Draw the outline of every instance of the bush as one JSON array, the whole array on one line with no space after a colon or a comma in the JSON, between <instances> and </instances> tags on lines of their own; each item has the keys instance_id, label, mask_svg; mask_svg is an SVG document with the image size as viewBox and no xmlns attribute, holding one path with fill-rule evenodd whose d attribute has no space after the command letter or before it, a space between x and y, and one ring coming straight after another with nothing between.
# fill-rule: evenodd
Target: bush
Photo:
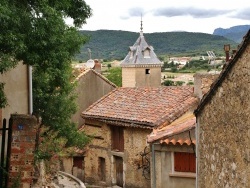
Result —
<instances>
[{"instance_id":1,"label":"bush","mask_svg":"<svg viewBox=\"0 0 250 188\"><path fill-rule=\"evenodd\" d=\"M164 86L174 86L174 81L170 80L165 80L163 83Z\"/></svg>"}]
</instances>

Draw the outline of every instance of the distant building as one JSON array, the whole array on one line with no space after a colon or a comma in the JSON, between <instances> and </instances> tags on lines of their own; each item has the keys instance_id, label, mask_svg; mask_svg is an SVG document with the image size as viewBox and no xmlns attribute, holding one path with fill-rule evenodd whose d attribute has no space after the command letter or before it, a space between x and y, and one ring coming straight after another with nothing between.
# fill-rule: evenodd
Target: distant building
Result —
<instances>
[{"instance_id":1,"label":"distant building","mask_svg":"<svg viewBox=\"0 0 250 188\"><path fill-rule=\"evenodd\" d=\"M174 62L172 63L176 64L185 65L190 62L190 60L193 58L189 57L171 57L170 59L169 57L169 62L168 63Z\"/></svg>"},{"instance_id":2,"label":"distant building","mask_svg":"<svg viewBox=\"0 0 250 188\"><path fill-rule=\"evenodd\" d=\"M129 51L127 55L121 64L122 70L122 86L125 87L157 87L161 85L161 68L164 64L159 60L154 52L154 48L151 46L149 46L145 39L145 37L143 36L142 25L139 38L136 41L134 45L129 47Z\"/></svg>"}]
</instances>

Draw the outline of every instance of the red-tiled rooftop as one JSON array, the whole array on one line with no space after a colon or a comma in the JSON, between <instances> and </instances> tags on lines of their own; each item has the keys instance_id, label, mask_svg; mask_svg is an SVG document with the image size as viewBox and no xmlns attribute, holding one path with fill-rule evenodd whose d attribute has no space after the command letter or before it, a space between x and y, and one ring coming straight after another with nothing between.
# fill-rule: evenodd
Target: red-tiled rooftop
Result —
<instances>
[{"instance_id":1,"label":"red-tiled rooftop","mask_svg":"<svg viewBox=\"0 0 250 188\"><path fill-rule=\"evenodd\" d=\"M188 132L195 129L196 119L193 113L192 112L188 112L173 122L169 125L165 126L162 128L158 128L154 129L150 135L148 135L147 142L152 142L159 141L159 143L171 144L176 145L177 143L181 145L185 144L190 145L192 139L192 143L195 145L196 141L194 137L190 139L190 136Z\"/></svg>"},{"instance_id":2,"label":"red-tiled rooftop","mask_svg":"<svg viewBox=\"0 0 250 188\"><path fill-rule=\"evenodd\" d=\"M118 88L114 90L102 98L92 105L82 113L83 118L97 119L101 121L105 121L116 124L119 123L125 126L137 126L147 128L152 128L159 125L164 124L162 123L168 124L170 123L182 115L189 109L197 103L197 99L193 95L193 87L189 86L172 86L170 87L148 88Z\"/></svg>"}]
</instances>

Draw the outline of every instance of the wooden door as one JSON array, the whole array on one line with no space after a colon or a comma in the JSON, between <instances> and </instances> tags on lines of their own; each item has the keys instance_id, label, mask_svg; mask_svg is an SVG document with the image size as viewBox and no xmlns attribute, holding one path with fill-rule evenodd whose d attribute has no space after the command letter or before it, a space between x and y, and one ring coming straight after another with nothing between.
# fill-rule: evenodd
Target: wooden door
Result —
<instances>
[{"instance_id":1,"label":"wooden door","mask_svg":"<svg viewBox=\"0 0 250 188\"><path fill-rule=\"evenodd\" d=\"M116 171L116 185L117 185L121 187L123 187L123 159L120 157L115 157Z\"/></svg>"}]
</instances>

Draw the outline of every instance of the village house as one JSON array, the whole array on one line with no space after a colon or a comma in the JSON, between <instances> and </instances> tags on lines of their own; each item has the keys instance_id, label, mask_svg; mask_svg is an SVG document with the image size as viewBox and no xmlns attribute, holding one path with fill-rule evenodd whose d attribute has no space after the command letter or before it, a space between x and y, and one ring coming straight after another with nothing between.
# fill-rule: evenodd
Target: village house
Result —
<instances>
[{"instance_id":1,"label":"village house","mask_svg":"<svg viewBox=\"0 0 250 188\"><path fill-rule=\"evenodd\" d=\"M0 187L11 187L18 178L18 173L22 171L22 176L19 177L19 187L22 188L30 187L34 178L34 167L33 163L34 159L35 141L36 135L37 121L35 117L31 115L33 110L32 93L32 67L19 62L16 67L0 75L0 82L4 84L4 91L7 98L7 106L1 109L0 110L0 119L1 123L0 128L0 146L1 150L0 179Z\"/></svg>"},{"instance_id":2,"label":"village house","mask_svg":"<svg viewBox=\"0 0 250 188\"><path fill-rule=\"evenodd\" d=\"M187 104L187 109L189 109L186 113L170 124L166 126L159 128L155 128L151 134L149 135L147 140L151 147L151 170L152 168L151 177L151 187L154 188L195 188L196 168L196 161L195 146L196 142L195 135L195 129L196 119L193 113L192 109L196 107L197 101L193 100L193 104Z\"/></svg>"},{"instance_id":3,"label":"village house","mask_svg":"<svg viewBox=\"0 0 250 188\"><path fill-rule=\"evenodd\" d=\"M75 81L77 85L75 91L77 95L76 103L78 106L77 112L72 116L72 122L76 123L79 128L84 124L84 120L81 116L81 112L83 111L92 104L102 97L116 88L116 85L111 82L106 78L99 73L101 66L99 60L92 60L91 64L91 68L87 66L83 63L75 65L74 70L74 75L76 76ZM63 158L63 166L62 171L72 174L84 182L84 151L76 150L75 156L71 157L67 157Z\"/></svg>"},{"instance_id":4,"label":"village house","mask_svg":"<svg viewBox=\"0 0 250 188\"><path fill-rule=\"evenodd\" d=\"M250 133L249 116L250 110L249 106L250 96L250 86L249 82L250 64L250 31L248 31L238 49L236 53L225 66L219 76L213 84L211 88L201 101L201 102L195 111L195 115L197 120L197 125L196 130L197 134L196 138L197 142L196 146L197 156L197 187L201 188L236 187L242 187L246 188L250 186Z\"/></svg>"},{"instance_id":5,"label":"village house","mask_svg":"<svg viewBox=\"0 0 250 188\"><path fill-rule=\"evenodd\" d=\"M142 164L142 158L141 154L147 145L146 138L151 133L153 128L165 124L169 124L179 117L186 113L189 109L197 100L193 95L193 87L188 86L172 87L144 87L132 88L128 87L117 88L92 105L82 113L85 123L84 127L85 133L91 134L93 139L87 150L84 160L85 164L85 182L105 186L116 185L122 187L150 187L150 181L143 176L143 168L139 168Z\"/></svg>"},{"instance_id":6,"label":"village house","mask_svg":"<svg viewBox=\"0 0 250 188\"><path fill-rule=\"evenodd\" d=\"M175 64L179 64L183 66L190 62L192 58L190 57L171 57L170 56L168 64L169 63L173 62Z\"/></svg>"},{"instance_id":7,"label":"village house","mask_svg":"<svg viewBox=\"0 0 250 188\"><path fill-rule=\"evenodd\" d=\"M172 122L164 122L161 126L155 127L151 133L147 138L147 142L150 144L151 152L151 187L154 188L194 188L196 180L196 156L195 151L196 139L195 135L196 119L192 111L197 107L198 103L202 97L209 89L214 80L218 77L218 73L196 73L194 76L194 88L193 95L197 99L185 107L187 109L184 114L177 117L177 119Z\"/></svg>"},{"instance_id":8,"label":"village house","mask_svg":"<svg viewBox=\"0 0 250 188\"><path fill-rule=\"evenodd\" d=\"M196 120L193 114L193 110L197 107L199 99L209 90L210 85L216 76L213 74L197 74L195 82L196 87L186 86L181 86L167 87L161 86L161 68L163 63L158 59L153 50L153 47L149 46L144 38L141 24L141 31L139 37L133 46L129 48L129 53L121 63L122 71L122 88L117 88L103 97L81 113L85 123L82 128L85 132L92 137L92 141L89 145L84 156L85 176L85 183L103 186L136 187L171 187L175 188L188 187L195 187L196 169L196 165L195 146L196 142L195 133L195 124Z\"/></svg>"},{"instance_id":9,"label":"village house","mask_svg":"<svg viewBox=\"0 0 250 188\"><path fill-rule=\"evenodd\" d=\"M75 92L77 96L76 102L78 106L78 110L77 111L72 117L72 121L76 123L77 123L78 127L81 127L84 123L84 121L81 116L82 111L83 111L92 104L105 95L117 87L116 85L100 74L100 68L99 63L100 64L98 60L93 60L94 64L94 65L98 65L91 68L90 68L85 65L84 64L80 66L78 65L75 69L76 73L75 74L76 76L75 81L77 85L76 88Z\"/></svg>"},{"instance_id":10,"label":"village house","mask_svg":"<svg viewBox=\"0 0 250 188\"><path fill-rule=\"evenodd\" d=\"M6 95L8 105L4 108L0 110L0 116L1 122L5 117L5 119L9 119L11 114L17 113L20 114L32 114L33 109L32 98L32 71L31 66L25 65L24 66L22 62L19 62L17 66L14 68L5 73L1 74L0 75L0 82L5 84L4 85L4 91Z\"/></svg>"}]
</instances>

